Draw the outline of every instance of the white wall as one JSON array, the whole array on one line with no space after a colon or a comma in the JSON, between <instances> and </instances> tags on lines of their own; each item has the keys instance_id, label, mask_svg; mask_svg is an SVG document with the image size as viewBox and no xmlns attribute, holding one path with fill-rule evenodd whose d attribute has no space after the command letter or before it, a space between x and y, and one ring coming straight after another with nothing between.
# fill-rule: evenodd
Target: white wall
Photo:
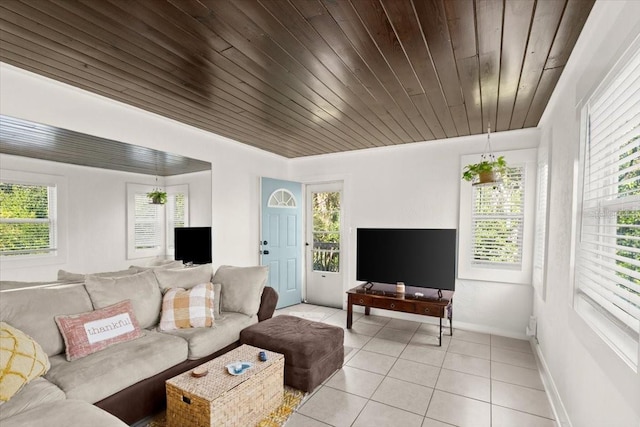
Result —
<instances>
[{"instance_id":1,"label":"white wall","mask_svg":"<svg viewBox=\"0 0 640 427\"><path fill-rule=\"evenodd\" d=\"M538 333L539 347L570 421L574 427L593 426L640 426L640 375L627 366L585 323L572 308L571 254L575 199L574 176L579 150L580 124L580 100L588 96L634 38L640 34L640 1L626 1L597 1L594 7L542 119L540 126L544 129L541 147L548 147L551 154L549 236L546 293L546 301L535 296L534 311L538 319Z\"/></svg>"},{"instance_id":2,"label":"white wall","mask_svg":"<svg viewBox=\"0 0 640 427\"><path fill-rule=\"evenodd\" d=\"M206 161L212 163L212 200L213 254L214 264L255 265L258 261L259 211L259 176L286 178L287 168L286 159L186 125L20 69L0 62L0 114L11 116L124 142L152 148Z\"/></svg>"},{"instance_id":3,"label":"white wall","mask_svg":"<svg viewBox=\"0 0 640 427\"><path fill-rule=\"evenodd\" d=\"M359 227L436 228L458 228L460 191L460 156L464 154L482 153L486 142L486 135L482 135L407 145L296 159L290 162L292 179L307 183L337 180L344 180L345 239L347 267L344 290L357 285L355 278L355 231ZM532 311L532 288L530 284L522 285L464 280L457 280L454 302L454 322L478 330L522 337ZM511 150L536 147L539 143L539 131L535 129L491 134L493 151ZM427 320L423 317L414 316L414 320ZM401 315L385 311L386 315Z\"/></svg>"}]
</instances>

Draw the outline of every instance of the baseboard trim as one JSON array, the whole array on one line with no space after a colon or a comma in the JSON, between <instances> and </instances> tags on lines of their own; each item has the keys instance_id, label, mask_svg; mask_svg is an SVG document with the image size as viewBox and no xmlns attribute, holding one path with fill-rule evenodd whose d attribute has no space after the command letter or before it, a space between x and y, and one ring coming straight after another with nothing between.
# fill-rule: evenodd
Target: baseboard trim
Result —
<instances>
[{"instance_id":1,"label":"baseboard trim","mask_svg":"<svg viewBox=\"0 0 640 427\"><path fill-rule=\"evenodd\" d=\"M561 427L572 427L568 414L547 365L538 342L534 336L530 338L531 345L534 350L534 354L536 358L540 375L556 419L556 423Z\"/></svg>"},{"instance_id":2,"label":"baseboard trim","mask_svg":"<svg viewBox=\"0 0 640 427\"><path fill-rule=\"evenodd\" d=\"M458 321L455 316L455 307L454 309L453 327L475 332L490 334L526 340L529 338L523 333L477 324ZM420 322L438 325L440 318L389 310L371 308L371 315L375 315L393 318ZM449 324L448 319L443 319L443 333L448 334ZM354 305L353 308L354 313L364 313L364 307Z\"/></svg>"}]
</instances>

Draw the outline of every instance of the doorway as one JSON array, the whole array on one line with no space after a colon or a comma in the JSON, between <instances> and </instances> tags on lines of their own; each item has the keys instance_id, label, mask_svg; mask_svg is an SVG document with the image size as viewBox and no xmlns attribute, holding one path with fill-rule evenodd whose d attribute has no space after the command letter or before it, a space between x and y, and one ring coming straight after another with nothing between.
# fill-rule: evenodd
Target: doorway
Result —
<instances>
[{"instance_id":1,"label":"doorway","mask_svg":"<svg viewBox=\"0 0 640 427\"><path fill-rule=\"evenodd\" d=\"M260 243L261 265L269 266L269 273L267 285L274 288L279 294L277 309L300 303L302 299L301 295L302 281L302 187L302 183L266 178L261 178L261 238Z\"/></svg>"},{"instance_id":2,"label":"doorway","mask_svg":"<svg viewBox=\"0 0 640 427\"><path fill-rule=\"evenodd\" d=\"M306 185L306 215L307 221L306 252L306 299L308 303L339 308L342 308L344 292L343 287L344 258L343 253L343 214L342 205L343 185L342 182Z\"/></svg>"}]
</instances>

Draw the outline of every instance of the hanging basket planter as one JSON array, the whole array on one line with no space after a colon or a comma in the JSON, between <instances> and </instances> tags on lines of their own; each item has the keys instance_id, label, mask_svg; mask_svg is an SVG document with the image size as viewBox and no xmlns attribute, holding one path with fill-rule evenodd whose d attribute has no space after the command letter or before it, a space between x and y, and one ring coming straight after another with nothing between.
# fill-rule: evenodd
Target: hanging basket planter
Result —
<instances>
[{"instance_id":1,"label":"hanging basket planter","mask_svg":"<svg viewBox=\"0 0 640 427\"><path fill-rule=\"evenodd\" d=\"M491 171L487 172L482 172L478 174L478 182L475 184L482 184L495 183L500 181L500 173L496 171Z\"/></svg>"},{"instance_id":2,"label":"hanging basket planter","mask_svg":"<svg viewBox=\"0 0 640 427\"><path fill-rule=\"evenodd\" d=\"M148 197L151 204L160 205L164 205L167 201L167 193L159 189L154 190L154 191L147 193L147 197Z\"/></svg>"},{"instance_id":3,"label":"hanging basket planter","mask_svg":"<svg viewBox=\"0 0 640 427\"><path fill-rule=\"evenodd\" d=\"M504 156L495 157L491 150L490 141L490 129L489 127L487 137L487 147L485 147L485 151L481 156L481 160L479 163L466 165L463 171L462 179L468 181L472 182L473 185L496 184L502 182L502 174L506 171L507 165Z\"/></svg>"}]
</instances>

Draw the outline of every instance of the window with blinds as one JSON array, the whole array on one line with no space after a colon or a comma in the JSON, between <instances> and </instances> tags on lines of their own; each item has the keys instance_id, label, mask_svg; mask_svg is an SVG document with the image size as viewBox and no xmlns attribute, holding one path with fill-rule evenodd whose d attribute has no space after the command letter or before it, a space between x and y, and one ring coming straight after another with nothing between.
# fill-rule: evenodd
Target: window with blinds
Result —
<instances>
[{"instance_id":1,"label":"window with blinds","mask_svg":"<svg viewBox=\"0 0 640 427\"><path fill-rule=\"evenodd\" d=\"M174 248L174 227L189 227L189 184L172 185L163 187L167 194L167 202L163 205L151 204L147 194L155 188L149 185L127 183L127 259L143 258L147 257L172 255Z\"/></svg>"},{"instance_id":2,"label":"window with blinds","mask_svg":"<svg viewBox=\"0 0 640 427\"><path fill-rule=\"evenodd\" d=\"M0 182L0 256L4 257L40 255L56 252L56 223L55 219L56 205L56 185L23 184L8 182Z\"/></svg>"},{"instance_id":3,"label":"window with blinds","mask_svg":"<svg viewBox=\"0 0 640 427\"><path fill-rule=\"evenodd\" d=\"M151 204L145 193L136 193L134 197L135 203L135 213L134 234L135 238L134 242L136 250L153 249L161 247L161 205Z\"/></svg>"},{"instance_id":4,"label":"window with blinds","mask_svg":"<svg viewBox=\"0 0 640 427\"><path fill-rule=\"evenodd\" d=\"M173 253L175 246L175 238L174 229L177 227L189 227L188 214L188 185L167 186L168 197L166 206L167 212L167 224L166 222L167 232L166 234L167 238L167 248L169 253Z\"/></svg>"},{"instance_id":5,"label":"window with blinds","mask_svg":"<svg viewBox=\"0 0 640 427\"><path fill-rule=\"evenodd\" d=\"M534 244L532 284L542 299L545 300L546 296L545 270L547 239L547 221L549 198L548 199L549 177L549 169L548 150L540 147L538 155L537 180L537 193Z\"/></svg>"},{"instance_id":6,"label":"window with blinds","mask_svg":"<svg viewBox=\"0 0 640 427\"><path fill-rule=\"evenodd\" d=\"M640 328L640 52L636 52L630 61L612 77L592 97L584 108L584 134L581 154L582 194L579 211L580 227L576 248L575 293L574 304L576 309L585 319L628 363L637 369Z\"/></svg>"},{"instance_id":7,"label":"window with blinds","mask_svg":"<svg viewBox=\"0 0 640 427\"><path fill-rule=\"evenodd\" d=\"M476 266L485 266L493 268L520 268L522 262L524 226L524 167L510 167L503 176L503 183L498 186L474 186L472 198L471 233L471 263Z\"/></svg>"}]
</instances>

